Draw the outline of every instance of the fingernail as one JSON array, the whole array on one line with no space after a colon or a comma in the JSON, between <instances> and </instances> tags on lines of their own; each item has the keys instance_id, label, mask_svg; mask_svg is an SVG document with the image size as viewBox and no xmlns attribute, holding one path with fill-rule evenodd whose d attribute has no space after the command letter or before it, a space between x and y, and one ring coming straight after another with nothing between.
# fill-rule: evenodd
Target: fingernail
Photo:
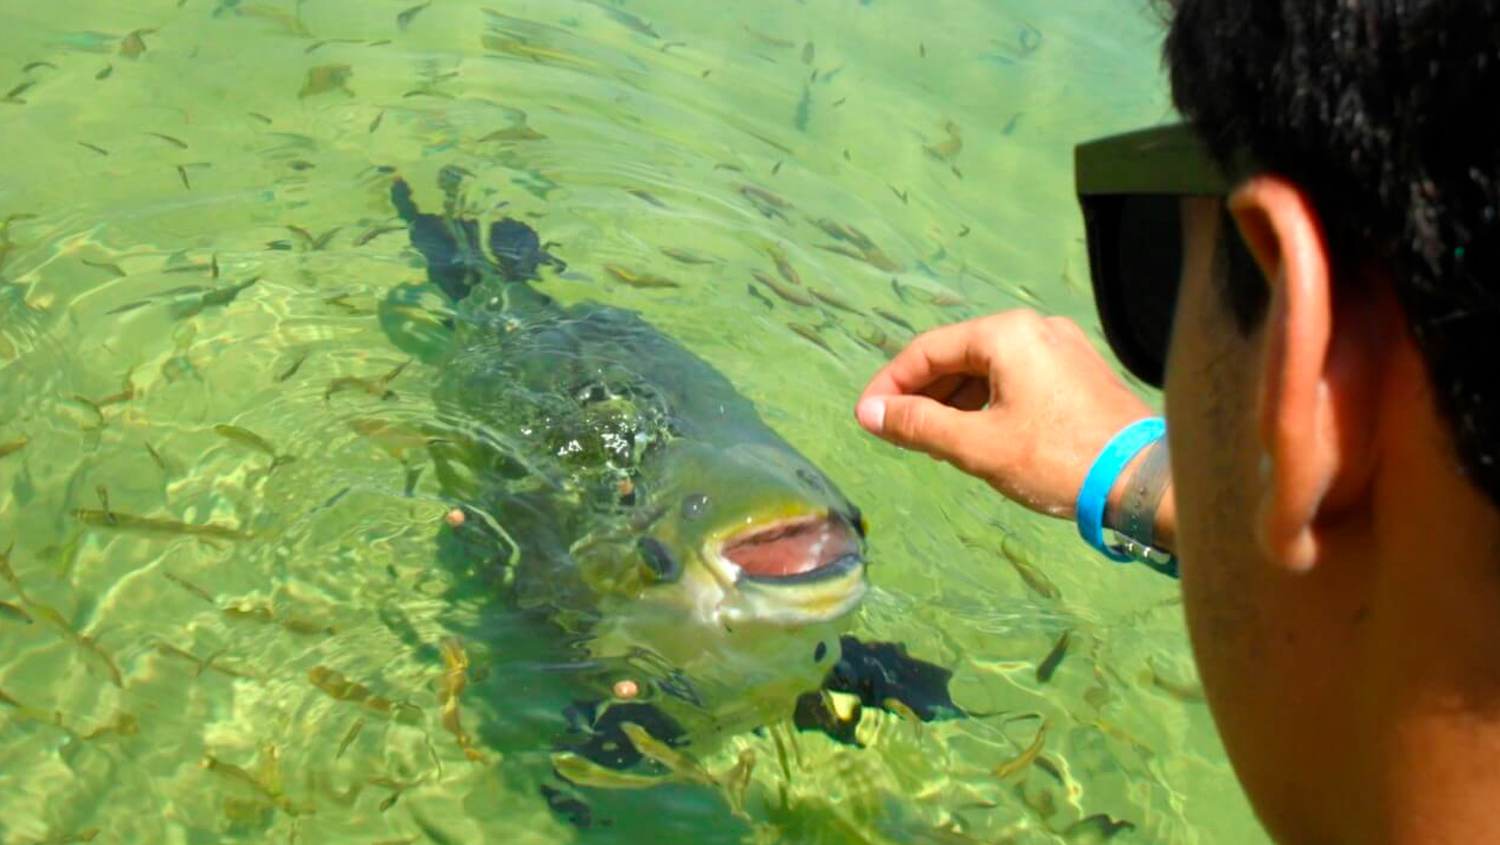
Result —
<instances>
[{"instance_id":1,"label":"fingernail","mask_svg":"<svg viewBox=\"0 0 1500 845\"><path fill-rule=\"evenodd\" d=\"M856 415L861 426L871 433L879 435L882 431L885 414L885 404L883 400L875 399L868 399L857 404Z\"/></svg>"}]
</instances>

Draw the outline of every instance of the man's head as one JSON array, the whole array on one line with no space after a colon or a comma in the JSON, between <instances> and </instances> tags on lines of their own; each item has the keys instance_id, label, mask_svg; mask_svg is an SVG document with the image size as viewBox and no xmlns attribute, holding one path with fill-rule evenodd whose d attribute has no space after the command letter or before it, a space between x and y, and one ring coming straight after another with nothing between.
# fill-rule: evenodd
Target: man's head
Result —
<instances>
[{"instance_id":1,"label":"man's head","mask_svg":"<svg viewBox=\"0 0 1500 845\"><path fill-rule=\"evenodd\" d=\"M1183 199L1183 272L1166 378L1188 616L1204 681L1227 747L1254 803L1274 834L1288 842L1390 841L1411 835L1417 823L1437 842L1462 811L1416 819L1480 783L1495 753L1484 730L1500 720L1500 575L1500 113L1500 2L1393 0L1178 0L1165 50L1177 105L1221 163L1248 156L1260 174L1236 186L1227 202L1205 197Z\"/></svg>"}]
</instances>

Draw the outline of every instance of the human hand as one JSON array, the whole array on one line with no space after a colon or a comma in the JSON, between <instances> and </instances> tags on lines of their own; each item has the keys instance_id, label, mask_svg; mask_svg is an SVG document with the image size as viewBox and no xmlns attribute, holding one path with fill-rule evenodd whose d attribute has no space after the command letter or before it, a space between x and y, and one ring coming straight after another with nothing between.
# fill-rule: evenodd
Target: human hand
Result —
<instances>
[{"instance_id":1,"label":"human hand","mask_svg":"<svg viewBox=\"0 0 1500 845\"><path fill-rule=\"evenodd\" d=\"M901 447L922 451L984 480L1007 497L1035 511L1061 518L1074 519L1076 498L1093 461L1111 437L1129 423L1152 414L1151 409L1126 387L1073 321L1060 317L1043 317L1029 310L1015 310L939 328L919 335L871 380L859 400L855 414L865 430Z\"/></svg>"}]
</instances>

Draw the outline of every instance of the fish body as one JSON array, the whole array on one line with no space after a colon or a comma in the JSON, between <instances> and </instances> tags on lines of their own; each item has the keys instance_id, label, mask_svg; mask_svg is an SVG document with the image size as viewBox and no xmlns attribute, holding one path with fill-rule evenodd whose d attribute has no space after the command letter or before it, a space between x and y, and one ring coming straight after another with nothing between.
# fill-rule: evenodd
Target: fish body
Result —
<instances>
[{"instance_id":1,"label":"fish body","mask_svg":"<svg viewBox=\"0 0 1500 845\"><path fill-rule=\"evenodd\" d=\"M411 226L413 244L428 260L429 281L453 300L452 335L436 363L435 392L442 437L429 447L445 494L470 516L449 535L450 553L506 570L509 602L542 613L556 628L584 635L590 659L605 667L651 659L642 684L662 691L651 704L700 740L789 717L797 694L817 688L839 655L839 634L866 591L863 517L828 477L763 422L756 410L719 372L632 312L587 302L564 307L529 284L540 267L556 262L529 236L508 269L486 255L519 239L492 230L485 240L467 223L418 212L406 182L398 180L391 191L398 210ZM601 677L599 699L610 697Z\"/></svg>"}]
</instances>

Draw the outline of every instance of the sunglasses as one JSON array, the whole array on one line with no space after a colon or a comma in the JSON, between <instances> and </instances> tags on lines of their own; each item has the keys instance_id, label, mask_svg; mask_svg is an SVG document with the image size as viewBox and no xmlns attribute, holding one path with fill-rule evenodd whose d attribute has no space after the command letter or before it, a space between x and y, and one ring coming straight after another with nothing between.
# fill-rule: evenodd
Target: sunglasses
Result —
<instances>
[{"instance_id":1,"label":"sunglasses","mask_svg":"<svg viewBox=\"0 0 1500 845\"><path fill-rule=\"evenodd\" d=\"M1176 124L1090 141L1075 148L1075 181L1085 223L1094 296L1105 336L1113 352L1132 375L1153 387L1161 388L1182 267L1182 197L1189 196L1223 197L1253 169L1243 160L1225 174L1188 124Z\"/></svg>"}]
</instances>

